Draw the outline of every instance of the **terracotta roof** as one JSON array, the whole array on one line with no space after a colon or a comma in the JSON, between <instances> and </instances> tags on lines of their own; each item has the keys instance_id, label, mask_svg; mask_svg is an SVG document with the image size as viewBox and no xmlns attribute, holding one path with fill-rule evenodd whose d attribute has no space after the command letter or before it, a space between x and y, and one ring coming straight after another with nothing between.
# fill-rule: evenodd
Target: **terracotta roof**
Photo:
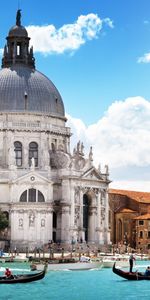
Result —
<instances>
[{"instance_id":1,"label":"terracotta roof","mask_svg":"<svg viewBox=\"0 0 150 300\"><path fill-rule=\"evenodd\" d=\"M109 189L109 194L123 195L128 197L138 202L146 203L150 203L150 193L146 192L141 192L135 191L125 190L113 189Z\"/></svg>"},{"instance_id":2,"label":"terracotta roof","mask_svg":"<svg viewBox=\"0 0 150 300\"><path fill-rule=\"evenodd\" d=\"M140 220L149 220L150 218L150 213L142 215L141 215L137 217L136 217L133 219Z\"/></svg>"},{"instance_id":3,"label":"terracotta roof","mask_svg":"<svg viewBox=\"0 0 150 300\"><path fill-rule=\"evenodd\" d=\"M122 208L124 209L120 210L121 213L135 213L136 211L126 208Z\"/></svg>"}]
</instances>

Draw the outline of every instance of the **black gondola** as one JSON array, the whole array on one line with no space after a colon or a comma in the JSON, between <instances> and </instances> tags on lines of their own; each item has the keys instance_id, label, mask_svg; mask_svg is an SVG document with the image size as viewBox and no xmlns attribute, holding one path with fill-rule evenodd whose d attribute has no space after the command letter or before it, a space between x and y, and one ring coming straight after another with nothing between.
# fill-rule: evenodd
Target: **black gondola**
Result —
<instances>
[{"instance_id":1,"label":"black gondola","mask_svg":"<svg viewBox=\"0 0 150 300\"><path fill-rule=\"evenodd\" d=\"M150 280L150 276L146 275L144 275L144 273L139 272L135 271L137 272L129 272L118 269L115 266L115 262L112 269L112 270L115 274L125 279L130 280Z\"/></svg>"},{"instance_id":2,"label":"black gondola","mask_svg":"<svg viewBox=\"0 0 150 300\"><path fill-rule=\"evenodd\" d=\"M0 276L0 284L10 284L23 283L27 283L43 279L45 276L47 269L47 265L45 265L44 268L44 270L40 272L36 273L28 274L23 274L13 275L9 278L8 278L5 276Z\"/></svg>"}]
</instances>

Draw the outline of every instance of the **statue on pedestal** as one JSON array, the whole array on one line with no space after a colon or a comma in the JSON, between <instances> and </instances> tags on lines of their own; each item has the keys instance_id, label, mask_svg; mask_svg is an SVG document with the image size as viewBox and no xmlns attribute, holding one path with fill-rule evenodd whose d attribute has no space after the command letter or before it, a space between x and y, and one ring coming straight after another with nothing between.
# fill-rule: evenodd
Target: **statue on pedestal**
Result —
<instances>
[{"instance_id":1,"label":"statue on pedestal","mask_svg":"<svg viewBox=\"0 0 150 300\"><path fill-rule=\"evenodd\" d=\"M31 159L31 168L30 166L31 170L35 170L35 158L33 156Z\"/></svg>"},{"instance_id":2,"label":"statue on pedestal","mask_svg":"<svg viewBox=\"0 0 150 300\"><path fill-rule=\"evenodd\" d=\"M17 10L16 19L16 24L17 26L21 26L21 9L19 9Z\"/></svg>"}]
</instances>

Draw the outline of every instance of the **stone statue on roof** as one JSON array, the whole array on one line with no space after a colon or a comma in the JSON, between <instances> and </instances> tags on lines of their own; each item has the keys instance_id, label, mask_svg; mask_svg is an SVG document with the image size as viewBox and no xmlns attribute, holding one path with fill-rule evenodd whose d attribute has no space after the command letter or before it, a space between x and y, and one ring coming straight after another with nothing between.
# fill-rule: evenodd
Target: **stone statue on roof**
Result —
<instances>
[{"instance_id":1,"label":"stone statue on roof","mask_svg":"<svg viewBox=\"0 0 150 300\"><path fill-rule=\"evenodd\" d=\"M17 10L16 19L16 24L17 26L21 26L21 9L19 9Z\"/></svg>"}]
</instances>

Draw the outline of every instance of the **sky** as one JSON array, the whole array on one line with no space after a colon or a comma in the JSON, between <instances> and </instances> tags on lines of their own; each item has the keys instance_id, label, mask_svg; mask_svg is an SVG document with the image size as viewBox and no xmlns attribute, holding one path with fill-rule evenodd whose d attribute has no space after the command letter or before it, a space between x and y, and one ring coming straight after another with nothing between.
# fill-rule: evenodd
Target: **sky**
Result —
<instances>
[{"instance_id":1,"label":"sky","mask_svg":"<svg viewBox=\"0 0 150 300\"><path fill-rule=\"evenodd\" d=\"M66 115L68 119L67 126L71 127L72 132L71 145L72 149L79 140L84 143L85 156L92 145L94 162L96 168L99 164L103 173L105 169L105 165L109 165L109 170L111 183L109 187L114 188L144 191L150 192L150 73L150 0L57 0L53 1L49 0L38 1L34 0L9 0L1 3L0 18L0 51L1 55L9 29L16 23L16 12L19 7L22 11L22 25L26 27L31 40L36 60L36 68L50 78L61 94L65 107Z\"/></svg>"}]
</instances>

